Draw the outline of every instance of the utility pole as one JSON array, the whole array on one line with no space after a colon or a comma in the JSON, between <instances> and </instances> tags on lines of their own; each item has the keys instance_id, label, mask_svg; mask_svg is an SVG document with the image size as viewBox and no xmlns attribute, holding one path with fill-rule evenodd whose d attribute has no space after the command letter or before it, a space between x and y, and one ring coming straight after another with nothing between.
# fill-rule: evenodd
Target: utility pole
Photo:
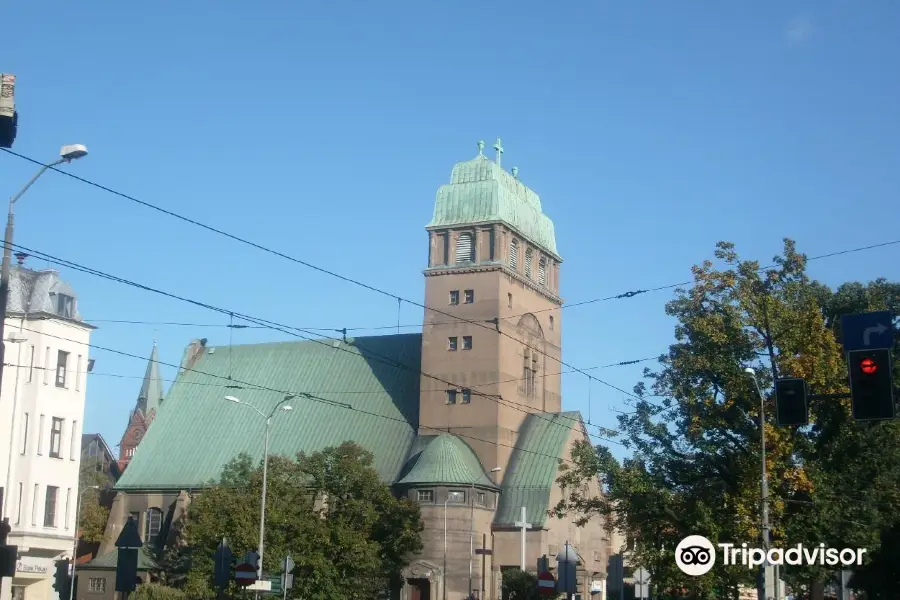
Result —
<instances>
[{"instance_id":1,"label":"utility pole","mask_svg":"<svg viewBox=\"0 0 900 600\"><path fill-rule=\"evenodd\" d=\"M761 540L763 551L768 555L770 543L770 530L768 508L768 488L766 464L765 419L765 399L758 382L754 369L748 367L744 370L752 379L760 400L760 426L761 448ZM767 585L767 560L760 567L760 583L758 593L759 600L766 600Z\"/></svg>"}]
</instances>

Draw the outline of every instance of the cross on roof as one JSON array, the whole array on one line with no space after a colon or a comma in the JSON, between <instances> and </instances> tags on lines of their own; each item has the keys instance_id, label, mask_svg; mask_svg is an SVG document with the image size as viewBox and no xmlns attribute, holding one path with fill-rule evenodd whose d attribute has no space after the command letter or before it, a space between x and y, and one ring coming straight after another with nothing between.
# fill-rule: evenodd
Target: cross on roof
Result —
<instances>
[{"instance_id":1,"label":"cross on roof","mask_svg":"<svg viewBox=\"0 0 900 600\"><path fill-rule=\"evenodd\" d=\"M501 164L502 153L505 151L502 146L500 137L498 137L493 147L497 153L496 161L499 167Z\"/></svg>"}]
</instances>

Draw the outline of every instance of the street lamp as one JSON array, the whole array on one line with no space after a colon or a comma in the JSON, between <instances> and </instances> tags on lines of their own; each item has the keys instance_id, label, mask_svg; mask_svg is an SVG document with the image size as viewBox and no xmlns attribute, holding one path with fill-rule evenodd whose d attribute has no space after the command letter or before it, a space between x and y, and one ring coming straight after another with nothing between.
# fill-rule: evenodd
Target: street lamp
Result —
<instances>
[{"instance_id":1,"label":"street lamp","mask_svg":"<svg viewBox=\"0 0 900 600\"><path fill-rule=\"evenodd\" d=\"M20 191L9 199L8 218L5 233L2 266L0 273L0 340L3 340L10 279L11 255L14 227L14 205L21 197L48 169L53 168L63 163L67 163L87 155L87 148L80 144L64 145L60 151L60 158L51 163L42 166L38 171L25 185ZM2 388L3 365L5 361L5 344L0 341L0 388Z\"/></svg>"},{"instance_id":2,"label":"street lamp","mask_svg":"<svg viewBox=\"0 0 900 600\"><path fill-rule=\"evenodd\" d=\"M470 547L469 570L469 597L472 598L473 592L473 568L474 546L474 516L475 494L475 482L473 478L471 485L471 493L470 504L471 508L470 521ZM490 470L491 475L500 471L501 471L501 467L496 467Z\"/></svg>"},{"instance_id":3,"label":"street lamp","mask_svg":"<svg viewBox=\"0 0 900 600\"><path fill-rule=\"evenodd\" d=\"M265 419L264 455L263 462L263 476L261 500L260 522L259 545L258 553L259 555L259 565L258 578L262 580L263 568L264 542L265 512L267 489L267 468L269 448L269 431L272 417L278 410L287 411L293 410L291 406L284 404L296 396L290 395L285 395L283 399L267 415L254 406L246 403L234 396L225 396L225 400L246 406L252 409Z\"/></svg>"},{"instance_id":4,"label":"street lamp","mask_svg":"<svg viewBox=\"0 0 900 600\"><path fill-rule=\"evenodd\" d=\"M75 529L75 537L73 545L72 562L72 569L69 596L69 600L72 600L75 586L75 574L77 554L77 550L79 538L79 530L80 516L83 500L83 496L84 492L94 489L100 490L97 484L92 486L87 486L78 493L77 503Z\"/></svg>"},{"instance_id":5,"label":"street lamp","mask_svg":"<svg viewBox=\"0 0 900 600\"><path fill-rule=\"evenodd\" d=\"M765 399L753 368L748 367L743 370L752 380L760 400L761 465L761 530L763 551L767 553L769 549L770 536L769 532L768 497L768 489L766 463L765 418ZM766 580L766 572L767 566L764 562L760 567L760 574L761 588L759 592L759 600L765 600L767 591ZM776 578L775 585L775 595L777 600L778 594L778 583Z\"/></svg>"}]
</instances>

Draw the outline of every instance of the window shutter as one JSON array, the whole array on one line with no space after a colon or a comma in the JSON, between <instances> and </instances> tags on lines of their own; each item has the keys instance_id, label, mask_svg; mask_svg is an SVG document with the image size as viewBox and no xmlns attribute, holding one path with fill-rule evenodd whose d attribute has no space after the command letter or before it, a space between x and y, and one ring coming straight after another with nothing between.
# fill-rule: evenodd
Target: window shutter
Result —
<instances>
[{"instance_id":1,"label":"window shutter","mask_svg":"<svg viewBox=\"0 0 900 600\"><path fill-rule=\"evenodd\" d=\"M509 255L509 262L510 266L513 270L517 270L517 259L518 247L517 240L513 239L510 243Z\"/></svg>"},{"instance_id":2,"label":"window shutter","mask_svg":"<svg viewBox=\"0 0 900 600\"><path fill-rule=\"evenodd\" d=\"M527 248L525 255L525 274L530 280L532 277L532 259L533 253L531 248Z\"/></svg>"},{"instance_id":3,"label":"window shutter","mask_svg":"<svg viewBox=\"0 0 900 600\"><path fill-rule=\"evenodd\" d=\"M456 263L467 262L474 262L474 248L472 234L468 232L459 233L456 244Z\"/></svg>"},{"instance_id":4,"label":"window shutter","mask_svg":"<svg viewBox=\"0 0 900 600\"><path fill-rule=\"evenodd\" d=\"M547 260L542 256L539 262L539 267L538 274L539 284L543 286L546 285L546 266Z\"/></svg>"}]
</instances>

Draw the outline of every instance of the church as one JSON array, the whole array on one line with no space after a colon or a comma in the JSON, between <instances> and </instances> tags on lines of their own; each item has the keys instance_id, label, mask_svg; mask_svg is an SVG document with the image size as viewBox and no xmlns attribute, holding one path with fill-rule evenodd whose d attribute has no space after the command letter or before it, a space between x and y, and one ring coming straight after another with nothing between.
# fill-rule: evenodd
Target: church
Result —
<instances>
[{"instance_id":1,"label":"church","mask_svg":"<svg viewBox=\"0 0 900 600\"><path fill-rule=\"evenodd\" d=\"M495 160L485 156L482 141L474 158L454 165L449 183L439 187L423 253L425 314L421 333L224 346L202 339L188 344L176 379L164 397L155 347L121 446L123 468L100 556L79 570L78 590L108 596L114 588L114 541L129 516L137 520L145 543L165 535L165 524L189 511L190 499L219 477L222 467L241 452L262 460L264 419L250 408L224 399L230 395L267 413L284 398L274 390L308 391L329 402L295 397L291 411L275 414L270 431L270 453L290 456L352 441L373 453L377 470L396 492L421 504L424 550L405 568L400 600L461 600L470 594L479 599L500 598L502 571L521 567L535 572L539 558L547 556L552 567L567 541L578 553L582 596L604 600L611 541L604 524L596 520L583 527L547 515L563 494L556 482L560 459L567 460L574 443L589 438L579 412L562 412L560 365L562 332L560 266L553 222L543 211L540 197L520 181L516 167L509 172L501 166L502 147L497 139Z\"/></svg>"}]
</instances>

